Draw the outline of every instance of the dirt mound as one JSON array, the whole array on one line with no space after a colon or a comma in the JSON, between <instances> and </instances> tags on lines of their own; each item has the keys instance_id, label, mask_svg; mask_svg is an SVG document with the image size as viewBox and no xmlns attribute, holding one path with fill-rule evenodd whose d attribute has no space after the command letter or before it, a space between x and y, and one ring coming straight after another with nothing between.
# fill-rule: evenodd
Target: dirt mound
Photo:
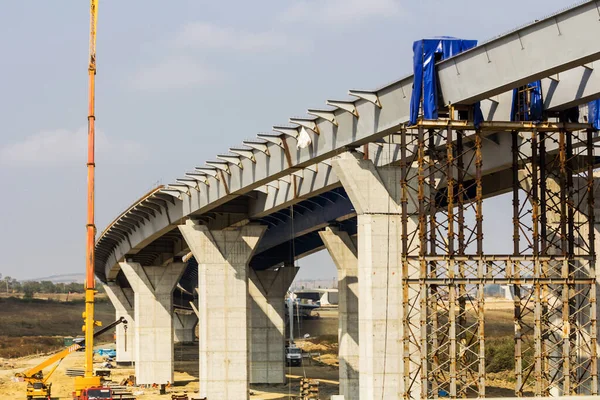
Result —
<instances>
[{"instance_id":1,"label":"dirt mound","mask_svg":"<svg viewBox=\"0 0 600 400\"><path fill-rule=\"evenodd\" d=\"M300 348L305 352L318 352L324 354L331 354L338 355L338 349L337 336L331 335L325 335L314 338L296 340L296 345Z\"/></svg>"}]
</instances>

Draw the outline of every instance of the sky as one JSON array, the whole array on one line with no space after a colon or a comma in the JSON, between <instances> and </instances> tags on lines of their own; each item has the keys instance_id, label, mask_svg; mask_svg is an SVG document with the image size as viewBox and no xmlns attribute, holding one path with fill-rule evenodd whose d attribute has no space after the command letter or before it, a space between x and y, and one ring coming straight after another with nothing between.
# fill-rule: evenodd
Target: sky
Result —
<instances>
[{"instance_id":1,"label":"sky","mask_svg":"<svg viewBox=\"0 0 600 400\"><path fill-rule=\"evenodd\" d=\"M445 35L471 39L486 40L572 4L564 0L445 1L439 0L305 0L271 1L133 0L129 1L101 0L99 5L96 96L97 140L96 224L100 233L118 214L158 183L167 183L260 132L268 132L273 125L286 123L289 117L305 115L306 108L324 107L326 99L346 98L348 89L372 89L411 73L412 41L425 37ZM23 0L4 3L0 21L0 181L3 193L0 197L0 273L21 279L85 271L87 75L89 15L88 2L80 0L45 1ZM318 279L334 277L335 267L324 251L301 260L299 279ZM510 228L510 206L507 198L491 202L501 220L485 222L493 230Z\"/></svg>"}]
</instances>

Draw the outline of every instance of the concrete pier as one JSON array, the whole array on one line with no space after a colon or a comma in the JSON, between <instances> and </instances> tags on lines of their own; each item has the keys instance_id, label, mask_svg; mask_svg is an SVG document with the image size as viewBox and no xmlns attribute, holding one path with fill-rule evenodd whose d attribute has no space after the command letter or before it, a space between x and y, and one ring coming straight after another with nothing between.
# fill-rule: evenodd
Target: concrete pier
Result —
<instances>
[{"instance_id":1,"label":"concrete pier","mask_svg":"<svg viewBox=\"0 0 600 400\"><path fill-rule=\"evenodd\" d=\"M110 282L103 285L106 293L114 307L117 320L124 316L128 324L120 324L115 328L116 338L116 361L118 365L131 365L134 361L135 326L134 313L134 294L132 288L123 288L114 282Z\"/></svg>"},{"instance_id":2,"label":"concrete pier","mask_svg":"<svg viewBox=\"0 0 600 400\"><path fill-rule=\"evenodd\" d=\"M249 269L249 284L250 306L251 313L249 323L250 332L249 345L249 374L250 383L263 383L278 384L285 383L285 322L284 318L285 312L285 295L300 268L291 266L283 267L274 270L256 271Z\"/></svg>"},{"instance_id":3,"label":"concrete pier","mask_svg":"<svg viewBox=\"0 0 600 400\"><path fill-rule=\"evenodd\" d=\"M143 266L138 263L128 262L123 262L119 265L132 287L134 295L135 344L134 348L135 370L137 384L165 384L173 381L174 366L173 313L172 293L175 286L184 271L186 264L182 263L172 263L167 266Z\"/></svg>"},{"instance_id":4,"label":"concrete pier","mask_svg":"<svg viewBox=\"0 0 600 400\"><path fill-rule=\"evenodd\" d=\"M213 230L189 220L185 224L178 227L198 264L199 322L199 398L205 397L209 399L238 400L247 399L249 378L248 365L248 322L250 305L248 291L248 263L256 247L266 228L258 225L247 225L243 227L227 231Z\"/></svg>"},{"instance_id":5,"label":"concrete pier","mask_svg":"<svg viewBox=\"0 0 600 400\"><path fill-rule=\"evenodd\" d=\"M339 350L338 354L339 364L339 392L347 400L359 400L359 304L358 259L356 240L350 237L347 232L341 231L334 228L328 228L319 233L336 266L338 273L338 305L339 315L338 336Z\"/></svg>"},{"instance_id":6,"label":"concrete pier","mask_svg":"<svg viewBox=\"0 0 600 400\"><path fill-rule=\"evenodd\" d=\"M403 344L403 315L401 245L402 231L400 170L396 167L376 168L371 161L361 159L362 155L355 153L345 153L332 161L333 169L344 187L357 213L358 226L359 338L360 347L359 360L359 399L402 399L404 390L404 368L405 362ZM412 345L409 349L411 369L420 364L420 356ZM417 220L410 215L414 209L414 205L409 205L408 228L411 232L417 229ZM419 381L411 389L412 393L420 394ZM417 266L410 266L408 272L418 271ZM412 311L419 319L419 311ZM416 327L420 326L420 320L416 320Z\"/></svg>"},{"instance_id":7,"label":"concrete pier","mask_svg":"<svg viewBox=\"0 0 600 400\"><path fill-rule=\"evenodd\" d=\"M173 313L174 339L174 343L191 343L195 341L195 328L198 321L198 317L192 312L186 313L177 311Z\"/></svg>"}]
</instances>

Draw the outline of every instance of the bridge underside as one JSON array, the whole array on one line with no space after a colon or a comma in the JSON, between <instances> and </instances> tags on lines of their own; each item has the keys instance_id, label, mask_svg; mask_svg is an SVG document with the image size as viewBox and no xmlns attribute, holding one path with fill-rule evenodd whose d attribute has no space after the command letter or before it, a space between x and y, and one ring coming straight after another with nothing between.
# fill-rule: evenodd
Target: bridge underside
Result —
<instances>
[{"instance_id":1,"label":"bridge underside","mask_svg":"<svg viewBox=\"0 0 600 400\"><path fill-rule=\"evenodd\" d=\"M183 315L193 309L199 320L201 395L237 399L246 397L248 382L279 383L282 379L283 296L296 272L295 261L326 247L337 267L340 292L340 391L348 400L378 398L422 398L486 396L485 288L502 284L512 296L515 346L514 389L516 396L598 395L596 277L595 243L600 225L595 199L600 183L593 173L600 162L597 127L577 112L580 105L600 97L600 82L593 65L600 57L598 4L586 2L437 63L439 118L409 125L412 86L420 84L411 76L373 91L351 90L354 101L330 100L328 109L309 109L310 118L290 118L291 125L273 126L274 134L263 134L167 186L148 193L116 219L97 241L96 275L124 299L135 291L135 300L121 301L121 311L136 322L136 351L157 347L165 369L173 350L165 339L173 326L186 327L185 317L172 321L164 311L174 308ZM543 115L531 123L520 96L531 106L530 83L539 80L535 85L543 94ZM513 212L502 215L482 202L501 194ZM475 127L474 104L480 102L485 121ZM509 233L496 228L499 220L513 225ZM145 380L157 378L153 371L139 370ZM510 249L501 253L492 251L500 241ZM308 147L299 143L309 137Z\"/></svg>"},{"instance_id":2,"label":"bridge underside","mask_svg":"<svg viewBox=\"0 0 600 400\"><path fill-rule=\"evenodd\" d=\"M594 194L599 185L594 180L594 171L600 160L596 155L596 133L592 130L568 130L583 127L575 124L523 125L522 129L503 132L510 145L511 161L508 169L487 171L483 141L491 139L481 131L451 128L450 121L443 127L424 122L421 126L396 133L399 151L396 156L379 154L379 163L394 172L393 183L398 193L389 200L402 210L401 266L404 311L402 340L411 353L404 361L405 387L414 387L423 394L411 393L411 397L433 397L442 391L456 397L485 394L484 292L487 284L509 285L514 296L515 340L515 393L519 395L584 394L597 393L594 216ZM250 222L267 227L249 264L256 272L291 263L325 247L319 232L327 227L356 236L362 211L357 212L346 190L339 186ZM484 233L493 241L503 240L492 231L484 232L483 220L498 218L493 209L484 215L483 199L511 192L513 215L504 217L513 221L512 237L503 239L514 244L510 254L491 254L484 249ZM181 306L187 308L198 282L196 258L191 257L180 283ZM173 231L148 247L152 249L184 241L180 233ZM131 262L148 262L145 257L166 257L142 252L131 256ZM221 223L216 213L211 221L202 221L208 226ZM426 379L428 386L417 385Z\"/></svg>"}]
</instances>

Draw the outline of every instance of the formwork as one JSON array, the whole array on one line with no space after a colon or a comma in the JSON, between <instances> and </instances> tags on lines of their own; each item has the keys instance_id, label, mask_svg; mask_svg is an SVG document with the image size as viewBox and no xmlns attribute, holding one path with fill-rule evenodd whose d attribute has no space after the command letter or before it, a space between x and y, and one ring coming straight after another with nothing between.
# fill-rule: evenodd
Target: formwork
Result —
<instances>
[{"instance_id":1,"label":"formwork","mask_svg":"<svg viewBox=\"0 0 600 400\"><path fill-rule=\"evenodd\" d=\"M492 284L509 285L514 295L514 390L516 396L596 395L598 391L596 347L596 290L594 236L594 141L596 133L587 124L542 122L485 122L476 128L472 122L447 119L420 122L398 133L401 154L402 218L404 385L404 398L486 397L485 287ZM509 154L512 174L508 190L512 195L512 215L499 215L493 210L484 211L483 200L487 193L494 193L494 179L484 179L485 159L499 156L482 150L484 141L509 140L512 144ZM492 254L485 250L483 220L510 217L513 227L511 240L513 251L509 254ZM486 242L500 238L487 236ZM415 211L409 204L417 204Z\"/></svg>"}]
</instances>

